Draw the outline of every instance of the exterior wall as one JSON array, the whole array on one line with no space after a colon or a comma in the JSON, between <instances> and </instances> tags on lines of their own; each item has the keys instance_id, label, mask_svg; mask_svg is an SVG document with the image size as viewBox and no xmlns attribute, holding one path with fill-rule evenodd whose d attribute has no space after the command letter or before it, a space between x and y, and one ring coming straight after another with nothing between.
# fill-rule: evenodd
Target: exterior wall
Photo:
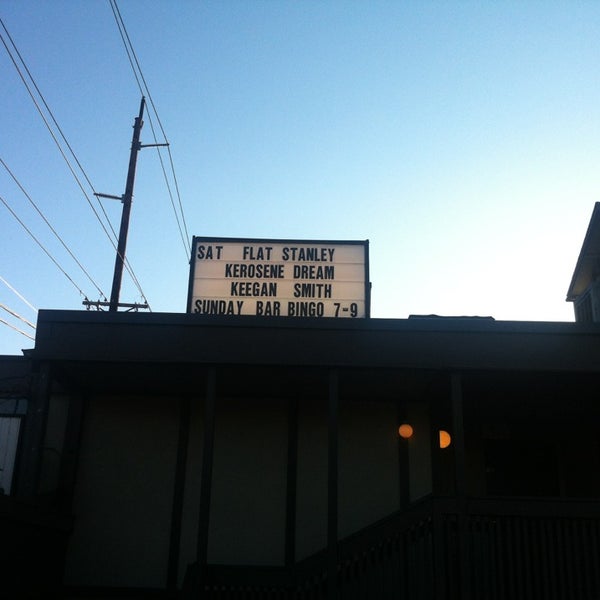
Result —
<instances>
[{"instance_id":1,"label":"exterior wall","mask_svg":"<svg viewBox=\"0 0 600 600\"><path fill-rule=\"evenodd\" d=\"M409 495L410 501L415 501L422 497L432 493L431 443L430 421L427 404L414 402L407 405L407 422L413 426L414 434L408 441L409 485Z\"/></svg>"},{"instance_id":2,"label":"exterior wall","mask_svg":"<svg viewBox=\"0 0 600 600\"><path fill-rule=\"evenodd\" d=\"M328 470L327 462L328 452L327 402L323 399L304 398L299 401L298 418L298 453L297 476L296 550L296 559L300 560L327 546L327 492Z\"/></svg>"},{"instance_id":3,"label":"exterior wall","mask_svg":"<svg viewBox=\"0 0 600 600\"><path fill-rule=\"evenodd\" d=\"M394 403L377 401L349 402L341 402L340 408L339 449L339 536L344 537L382 518L399 509L399 461L396 407Z\"/></svg>"},{"instance_id":4,"label":"exterior wall","mask_svg":"<svg viewBox=\"0 0 600 600\"><path fill-rule=\"evenodd\" d=\"M94 397L89 400L84 419L80 459L73 508L75 519L74 530L68 546L65 579L67 585L130 587L165 587L177 442L178 402L167 398Z\"/></svg>"},{"instance_id":5,"label":"exterior wall","mask_svg":"<svg viewBox=\"0 0 600 600\"><path fill-rule=\"evenodd\" d=\"M210 563L258 565L282 565L284 561L287 446L287 401L277 399L234 399L218 398L216 404L215 440L210 524L209 531L208 559Z\"/></svg>"},{"instance_id":6,"label":"exterior wall","mask_svg":"<svg viewBox=\"0 0 600 600\"><path fill-rule=\"evenodd\" d=\"M54 372L63 390L106 389L106 383L121 385L118 375L134 367L121 390L131 390L143 379L145 388L165 397L90 396L84 418L78 475L74 498L74 531L69 540L65 584L75 586L164 588L166 584L181 397L196 393L208 370L217 365L217 393L220 373L233 382L217 400L212 499L208 555L209 563L282 566L284 558L287 468L288 402L284 394L297 383L306 395L298 398L297 561L326 548L328 451L327 370L333 368L339 372L339 533L342 538L388 515L399 507L400 481L408 480L410 501L432 493L444 495L449 487L439 486L440 470L459 480L459 469L452 462L459 453L437 454L434 437L441 426L452 431L450 373L461 374L465 436L467 493L493 495L477 505L494 507L493 520L506 499L505 517L522 501L497 496L537 496L536 500L586 498L586 503L566 502L584 517L600 495L600 432L598 327L562 324L507 324L488 322L448 325L446 321L334 324L248 327L202 325L202 321L141 315L141 322L124 315L88 316L75 315L72 323L40 319L37 353L41 375ZM42 508L34 521L48 514L59 474L56 458L66 440L73 447L78 410L71 414L64 396L51 396L46 423L35 403L45 406L45 385L30 395L32 409L23 427L35 443L21 444L27 451L43 445L40 487L49 496L38 499ZM192 399L181 534L180 584L187 565L196 559L204 428L202 399ZM39 575L52 558L60 571L59 543L38 543L39 535L23 538L20 517L11 519L12 539L27 539L26 550L8 565L22 565L22 573ZM414 426L413 438L399 442L396 431L398 415ZM69 498L59 496L53 520L61 516ZM529 454L542 457L549 472L537 469ZM69 484L71 457L67 457L61 484ZM117 352L116 363L104 362L113 346ZM28 494L38 480L22 478ZM36 476L37 461L23 461ZM548 517L547 503L539 503L541 515ZM69 528L69 518L51 528ZM522 525L517 521L513 531L519 537ZM423 505L445 506L434 501Z\"/></svg>"},{"instance_id":7,"label":"exterior wall","mask_svg":"<svg viewBox=\"0 0 600 600\"><path fill-rule=\"evenodd\" d=\"M341 398L339 412L339 448L338 531L340 537L344 537L388 515L399 508L399 464L396 425L396 407L393 403L345 401ZM299 560L327 547L327 459L328 455L327 402L322 400L306 399L299 403L298 470L296 552Z\"/></svg>"}]
</instances>

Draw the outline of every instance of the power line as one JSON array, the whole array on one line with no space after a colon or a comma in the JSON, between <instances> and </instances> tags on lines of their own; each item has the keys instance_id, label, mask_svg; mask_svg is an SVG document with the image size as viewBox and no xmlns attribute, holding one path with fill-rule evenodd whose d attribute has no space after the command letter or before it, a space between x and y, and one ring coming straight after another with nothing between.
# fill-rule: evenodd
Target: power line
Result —
<instances>
[{"instance_id":1,"label":"power line","mask_svg":"<svg viewBox=\"0 0 600 600\"><path fill-rule=\"evenodd\" d=\"M0 323L1 323L16 331L31 340L35 341L35 338L27 333L16 327L3 319L0 318Z\"/></svg>"},{"instance_id":2,"label":"power line","mask_svg":"<svg viewBox=\"0 0 600 600\"><path fill-rule=\"evenodd\" d=\"M52 226L48 220L9 168L0 156L0 162L35 209L55 236L80 268L96 288L100 295L106 298L105 294L76 257L61 237Z\"/></svg>"},{"instance_id":3,"label":"power line","mask_svg":"<svg viewBox=\"0 0 600 600\"><path fill-rule=\"evenodd\" d=\"M157 151L174 214L183 244L185 256L187 261L189 257L187 242L189 236L179 189L174 167L172 156L165 131L160 118L131 41L117 4L115 0L110 0L110 5L134 75L141 94L148 97L164 139L167 143L167 149L172 174L179 205L180 218L175 203L160 149L157 146ZM150 112L148 116L155 143L157 138ZM140 82L140 77L143 83L143 88ZM182 228L182 224L185 231L185 236Z\"/></svg>"},{"instance_id":4,"label":"power line","mask_svg":"<svg viewBox=\"0 0 600 600\"><path fill-rule=\"evenodd\" d=\"M26 304L35 312L37 313L37 309L27 300L13 287L1 276L0 277L0 281L1 281Z\"/></svg>"},{"instance_id":5,"label":"power line","mask_svg":"<svg viewBox=\"0 0 600 600\"><path fill-rule=\"evenodd\" d=\"M26 319L14 311L10 309L5 305L2 303L0 303L0 308L1 308L13 316L17 318L35 330L36 326Z\"/></svg>"},{"instance_id":6,"label":"power line","mask_svg":"<svg viewBox=\"0 0 600 600\"><path fill-rule=\"evenodd\" d=\"M92 210L108 238L111 239L111 237L78 177L58 141L39 105L11 51L0 32L0 38L17 72L29 94L35 106L58 149ZM0 22L10 41L12 46L38 94L47 110L80 169L93 192L94 188L73 151L70 145L67 141L51 111L21 55L1 18ZM109 227L112 231L113 239L116 239L116 234L104 209L101 203L97 201L108 223Z\"/></svg>"},{"instance_id":7,"label":"power line","mask_svg":"<svg viewBox=\"0 0 600 600\"><path fill-rule=\"evenodd\" d=\"M0 196L0 200L19 223L38 245L57 267L65 276L83 297L87 299L87 297L79 287L75 283L73 280L60 265L57 261L36 237L27 227L23 222L16 214L8 204L2 196Z\"/></svg>"},{"instance_id":8,"label":"power line","mask_svg":"<svg viewBox=\"0 0 600 600\"><path fill-rule=\"evenodd\" d=\"M47 128L58 149L97 219L113 247L117 252L116 240L117 236L107 215L101 202L97 200L112 232L112 238L105 226L78 177L60 145L53 131L43 113L17 63L1 33L0 38L12 62L28 92L36 108ZM92 184L59 126L28 68L1 18L0 22L14 49L48 112L88 183L95 195L94 188ZM125 267L141 295L145 298L142 288L128 260L125 260Z\"/></svg>"}]
</instances>

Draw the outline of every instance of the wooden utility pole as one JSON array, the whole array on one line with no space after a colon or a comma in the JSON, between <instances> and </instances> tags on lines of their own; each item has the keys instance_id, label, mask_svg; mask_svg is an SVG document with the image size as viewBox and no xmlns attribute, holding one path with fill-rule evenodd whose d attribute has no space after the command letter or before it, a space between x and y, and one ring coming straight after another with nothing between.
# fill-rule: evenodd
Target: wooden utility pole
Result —
<instances>
[{"instance_id":1,"label":"wooden utility pole","mask_svg":"<svg viewBox=\"0 0 600 600\"><path fill-rule=\"evenodd\" d=\"M148 308L148 304L128 303L120 303L119 301L125 256L135 177L138 151L142 148L147 147L169 146L166 144L140 144L140 135L143 124L143 116L146 98L142 97L140 102L139 115L135 118L125 192L122 196L118 196L100 193L94 193L97 197L121 200L123 205L122 213L111 293L109 302L99 301L95 302L87 300L82 303L89 308L93 306L99 309L104 306L109 306L109 311L116 312L120 306L129 309Z\"/></svg>"},{"instance_id":2,"label":"wooden utility pole","mask_svg":"<svg viewBox=\"0 0 600 600\"><path fill-rule=\"evenodd\" d=\"M122 198L123 206L113 280L110 299L109 311L117 311L119 303L120 292L127 240L136 169L137 157L140 147L140 134L143 124L143 115L145 104L145 98L142 96L139 112L139 116L135 119L127 178L125 192Z\"/></svg>"}]
</instances>

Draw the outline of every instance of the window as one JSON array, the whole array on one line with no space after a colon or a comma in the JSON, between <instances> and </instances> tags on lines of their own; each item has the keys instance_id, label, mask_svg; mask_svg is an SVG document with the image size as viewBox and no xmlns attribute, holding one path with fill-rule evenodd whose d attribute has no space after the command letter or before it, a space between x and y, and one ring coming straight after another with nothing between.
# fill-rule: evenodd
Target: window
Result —
<instances>
[{"instance_id":1,"label":"window","mask_svg":"<svg viewBox=\"0 0 600 600\"><path fill-rule=\"evenodd\" d=\"M0 494L10 495L11 493L20 432L21 428L21 421L26 412L27 400L20 398L9 398L7 399L0 399Z\"/></svg>"}]
</instances>

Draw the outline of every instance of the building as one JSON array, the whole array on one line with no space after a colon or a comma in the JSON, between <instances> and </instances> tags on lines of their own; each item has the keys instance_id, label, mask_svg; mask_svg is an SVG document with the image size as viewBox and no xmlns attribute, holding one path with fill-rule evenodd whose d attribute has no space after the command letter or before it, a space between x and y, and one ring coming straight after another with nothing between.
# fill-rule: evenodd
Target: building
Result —
<instances>
[{"instance_id":1,"label":"building","mask_svg":"<svg viewBox=\"0 0 600 600\"><path fill-rule=\"evenodd\" d=\"M201 315L39 311L35 348L24 357L1 360L3 419L18 419L19 435L10 490L0 498L4 537L1 582L16 597L46 597L50 591L65 598L404 598L409 599L600 598L600 429L600 325L594 322L559 323L499 322L489 318L412 317L404 320L211 317ZM586 266L597 227L597 204L569 292L575 302L594 280Z\"/></svg>"}]
</instances>

